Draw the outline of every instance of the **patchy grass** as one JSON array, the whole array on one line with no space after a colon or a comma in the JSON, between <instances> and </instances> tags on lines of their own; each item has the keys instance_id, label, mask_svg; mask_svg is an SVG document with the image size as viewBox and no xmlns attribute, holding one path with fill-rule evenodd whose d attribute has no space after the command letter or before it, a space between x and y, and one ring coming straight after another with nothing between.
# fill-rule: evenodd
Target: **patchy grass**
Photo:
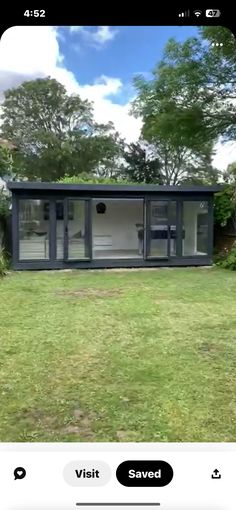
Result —
<instances>
[{"instance_id":1,"label":"patchy grass","mask_svg":"<svg viewBox=\"0 0 236 510\"><path fill-rule=\"evenodd\" d=\"M183 268L166 270L96 271L65 271L19 272L11 273L0 282L0 313L1 317L0 344L0 441L235 441L236 397L236 274L220 269Z\"/></svg>"}]
</instances>

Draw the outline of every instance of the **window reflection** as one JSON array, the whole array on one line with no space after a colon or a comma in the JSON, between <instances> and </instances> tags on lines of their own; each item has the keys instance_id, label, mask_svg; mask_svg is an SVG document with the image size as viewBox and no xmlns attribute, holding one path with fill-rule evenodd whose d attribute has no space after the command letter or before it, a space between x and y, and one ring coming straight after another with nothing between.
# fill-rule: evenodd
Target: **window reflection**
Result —
<instances>
[{"instance_id":1,"label":"window reflection","mask_svg":"<svg viewBox=\"0 0 236 510\"><path fill-rule=\"evenodd\" d=\"M208 251L208 201L185 201L183 204L183 225L184 229L183 242L183 255L190 256L207 255Z\"/></svg>"},{"instance_id":2,"label":"window reflection","mask_svg":"<svg viewBox=\"0 0 236 510\"><path fill-rule=\"evenodd\" d=\"M49 202L44 200L30 199L21 199L19 202L19 260L49 260Z\"/></svg>"}]
</instances>

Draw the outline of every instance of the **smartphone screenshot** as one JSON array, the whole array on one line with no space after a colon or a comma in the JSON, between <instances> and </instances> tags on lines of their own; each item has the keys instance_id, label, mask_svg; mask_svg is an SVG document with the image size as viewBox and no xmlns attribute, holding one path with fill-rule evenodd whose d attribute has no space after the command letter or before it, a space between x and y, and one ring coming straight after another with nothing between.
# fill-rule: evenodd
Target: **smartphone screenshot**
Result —
<instances>
[{"instance_id":1,"label":"smartphone screenshot","mask_svg":"<svg viewBox=\"0 0 236 510\"><path fill-rule=\"evenodd\" d=\"M149 21L146 14L137 22L105 25L106 16L98 15L98 21L87 22L76 7L72 15L66 7L53 13L51 9L18 9L0 22L0 510L153 510L222 510L235 510L236 414L236 113L236 52L235 29L225 9L167 9Z\"/></svg>"}]
</instances>

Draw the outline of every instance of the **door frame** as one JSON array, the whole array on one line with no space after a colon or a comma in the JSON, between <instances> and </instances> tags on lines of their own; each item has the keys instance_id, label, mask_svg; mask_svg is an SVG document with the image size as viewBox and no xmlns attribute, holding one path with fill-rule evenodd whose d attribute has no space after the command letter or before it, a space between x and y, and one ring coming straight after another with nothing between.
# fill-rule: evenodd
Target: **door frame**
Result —
<instances>
[{"instance_id":1,"label":"door frame","mask_svg":"<svg viewBox=\"0 0 236 510\"><path fill-rule=\"evenodd\" d=\"M144 234L145 243L144 241L145 247L145 260L169 260L171 256L170 253L170 244L171 240L170 229L170 204L172 201L176 203L176 243L177 241L178 220L177 215L177 200L173 200L170 198L159 198L149 197L151 198L146 198L145 203L145 223ZM151 202L165 202L167 206L167 219L166 223L167 229L167 246L166 255L162 256L156 256L149 255L150 251L151 241Z\"/></svg>"},{"instance_id":2,"label":"door frame","mask_svg":"<svg viewBox=\"0 0 236 510\"><path fill-rule=\"evenodd\" d=\"M71 197L66 197L63 199L64 209L64 218L63 229L64 235L63 244L64 254L63 261L71 263L81 261L92 261L92 232L91 209L91 198ZM79 257L75 259L70 259L68 256L68 250L69 238L68 233L69 211L69 200L84 202L84 208L85 216L84 220L85 236L84 238L85 242L85 254L87 251L87 257Z\"/></svg>"}]
</instances>

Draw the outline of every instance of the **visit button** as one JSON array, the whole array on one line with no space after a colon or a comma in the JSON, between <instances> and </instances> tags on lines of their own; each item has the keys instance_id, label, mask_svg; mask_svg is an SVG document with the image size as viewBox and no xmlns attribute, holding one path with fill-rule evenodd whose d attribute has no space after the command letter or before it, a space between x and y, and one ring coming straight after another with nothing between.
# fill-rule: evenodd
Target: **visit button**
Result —
<instances>
[{"instance_id":1,"label":"visit button","mask_svg":"<svg viewBox=\"0 0 236 510\"><path fill-rule=\"evenodd\" d=\"M132 460L123 462L119 465L116 471L116 476L119 483L125 486L134 486L149 487L154 486L159 487L164 486L170 483L173 477L173 470L171 466L167 462L159 460L152 460L148 461L138 460Z\"/></svg>"}]
</instances>

